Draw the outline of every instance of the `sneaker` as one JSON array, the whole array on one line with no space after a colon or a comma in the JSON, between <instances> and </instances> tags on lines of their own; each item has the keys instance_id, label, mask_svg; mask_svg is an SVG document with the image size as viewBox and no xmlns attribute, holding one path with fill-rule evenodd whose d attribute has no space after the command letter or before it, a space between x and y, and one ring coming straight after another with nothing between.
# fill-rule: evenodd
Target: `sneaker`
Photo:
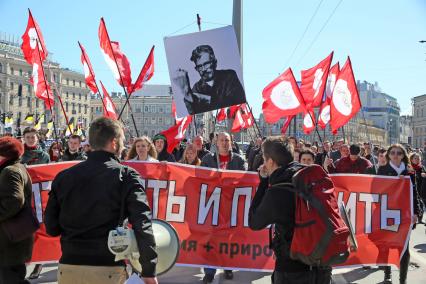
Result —
<instances>
[{"instance_id":1,"label":"sneaker","mask_svg":"<svg viewBox=\"0 0 426 284\"><path fill-rule=\"evenodd\" d=\"M228 280L232 280L233 278L233 274L232 270L225 270L224 273L224 278Z\"/></svg>"},{"instance_id":2,"label":"sneaker","mask_svg":"<svg viewBox=\"0 0 426 284\"><path fill-rule=\"evenodd\" d=\"M202 280L204 284L211 283L212 283L214 279L214 275L208 274L206 274L203 278L203 280Z\"/></svg>"}]
</instances>

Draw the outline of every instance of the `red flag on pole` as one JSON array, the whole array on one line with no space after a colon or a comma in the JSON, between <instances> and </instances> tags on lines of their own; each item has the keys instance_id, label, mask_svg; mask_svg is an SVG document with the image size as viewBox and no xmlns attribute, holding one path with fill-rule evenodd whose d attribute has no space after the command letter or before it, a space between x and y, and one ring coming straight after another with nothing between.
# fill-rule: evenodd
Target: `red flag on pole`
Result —
<instances>
[{"instance_id":1,"label":"red flag on pole","mask_svg":"<svg viewBox=\"0 0 426 284\"><path fill-rule=\"evenodd\" d=\"M185 136L185 134L192 120L192 116L188 114L188 116L182 118L178 120L176 124L168 129L160 133L162 134L166 137L168 146L166 151L171 154L173 150L180 142Z\"/></svg>"},{"instance_id":2,"label":"red flag on pole","mask_svg":"<svg viewBox=\"0 0 426 284\"><path fill-rule=\"evenodd\" d=\"M148 81L154 74L154 47L156 46L152 46L151 50L139 75L132 89L132 93L137 90L142 88L144 83ZM130 92L129 95L131 94Z\"/></svg>"},{"instance_id":3,"label":"red flag on pole","mask_svg":"<svg viewBox=\"0 0 426 284\"><path fill-rule=\"evenodd\" d=\"M42 57L41 58L41 63L47 58L48 52L46 47L44 41L41 31L38 24L34 19L30 10L29 11L29 16L27 26L25 31L22 37L22 41L21 48L23 52L24 57L28 64L32 65L34 61L32 60L34 59L33 55L36 51L36 47L38 44L38 49L40 53L40 56L37 53L37 57Z\"/></svg>"},{"instance_id":4,"label":"red flag on pole","mask_svg":"<svg viewBox=\"0 0 426 284\"><path fill-rule=\"evenodd\" d=\"M216 119L216 120L220 122L221 121L225 120L227 116L226 113L226 108L221 108L217 114Z\"/></svg>"},{"instance_id":5,"label":"red flag on pole","mask_svg":"<svg viewBox=\"0 0 426 284\"><path fill-rule=\"evenodd\" d=\"M45 104L47 109L51 110L54 105L54 100L53 93L50 87L45 79L45 75L43 65L40 60L40 56L37 51L33 54L32 65L33 66L32 73L32 78L30 79L30 83L33 84L36 97L43 100Z\"/></svg>"},{"instance_id":6,"label":"red flag on pole","mask_svg":"<svg viewBox=\"0 0 426 284\"><path fill-rule=\"evenodd\" d=\"M350 58L348 57L346 62L339 74L334 88L331 101L330 112L330 116L331 118L330 123L333 134L337 133L338 128L342 127L344 125L359 111L361 107L361 103L358 92L351 64Z\"/></svg>"},{"instance_id":7,"label":"red flag on pole","mask_svg":"<svg viewBox=\"0 0 426 284\"><path fill-rule=\"evenodd\" d=\"M327 81L329 70L333 56L333 51L330 55L315 66L309 69L301 71L301 82L300 91L304 99L306 106L308 109L322 105L321 104L325 88Z\"/></svg>"},{"instance_id":8,"label":"red flag on pole","mask_svg":"<svg viewBox=\"0 0 426 284\"><path fill-rule=\"evenodd\" d=\"M323 103L321 104L320 113L318 119L318 124L323 130L329 122L330 120L330 106L332 95L336 81L337 78L340 70L339 69L339 63L337 62L330 70L327 81L325 96Z\"/></svg>"},{"instance_id":9,"label":"red flag on pole","mask_svg":"<svg viewBox=\"0 0 426 284\"><path fill-rule=\"evenodd\" d=\"M113 119L117 119L118 116L117 115L115 106L110 96L104 86L101 80L100 82L103 93L102 99L104 103L103 104L104 116Z\"/></svg>"},{"instance_id":10,"label":"red flag on pole","mask_svg":"<svg viewBox=\"0 0 426 284\"><path fill-rule=\"evenodd\" d=\"M232 132L238 132L242 130L240 129L245 129L250 127L254 125L254 119L252 114L248 108L246 104L242 104L240 108L236 111L235 116L235 117L231 131Z\"/></svg>"},{"instance_id":11,"label":"red flag on pole","mask_svg":"<svg viewBox=\"0 0 426 284\"><path fill-rule=\"evenodd\" d=\"M303 99L295 79L291 68L288 69L268 85L264 89L262 93L264 101L262 107L263 114L267 123L274 123L284 116L294 115L305 110L304 100Z\"/></svg>"},{"instance_id":12,"label":"red flag on pole","mask_svg":"<svg viewBox=\"0 0 426 284\"><path fill-rule=\"evenodd\" d=\"M285 134L292 120L295 116L296 115L291 115L284 117L284 123L282 128L281 131L282 134Z\"/></svg>"},{"instance_id":13,"label":"red flag on pole","mask_svg":"<svg viewBox=\"0 0 426 284\"><path fill-rule=\"evenodd\" d=\"M313 109L308 109L310 110L306 111L304 116L303 123L303 130L305 134L310 134L313 129L315 129L315 121Z\"/></svg>"},{"instance_id":14,"label":"red flag on pole","mask_svg":"<svg viewBox=\"0 0 426 284\"><path fill-rule=\"evenodd\" d=\"M84 72L86 85L87 85L94 94L98 93L99 91L97 88L95 80L95 75L91 64L88 56L84 48L80 42L78 42L79 45L82 52L81 57L81 61L83 65Z\"/></svg>"},{"instance_id":15,"label":"red flag on pole","mask_svg":"<svg viewBox=\"0 0 426 284\"><path fill-rule=\"evenodd\" d=\"M127 58L124 53L120 51L119 43L114 41L110 41L110 40L103 17L101 19L98 32L101 50L105 60L107 64L113 72L114 77L118 82L121 86L125 87L128 93L130 93L132 89L132 84L130 64Z\"/></svg>"}]
</instances>

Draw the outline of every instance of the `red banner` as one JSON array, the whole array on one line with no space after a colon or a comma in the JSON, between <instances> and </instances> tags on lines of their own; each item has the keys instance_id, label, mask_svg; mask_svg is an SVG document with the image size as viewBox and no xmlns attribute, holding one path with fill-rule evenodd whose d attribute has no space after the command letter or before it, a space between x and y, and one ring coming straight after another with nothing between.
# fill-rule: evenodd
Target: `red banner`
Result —
<instances>
[{"instance_id":1,"label":"red banner","mask_svg":"<svg viewBox=\"0 0 426 284\"><path fill-rule=\"evenodd\" d=\"M143 176L148 197L153 213L153 217L168 221L173 225L179 234L181 245L178 263L182 265L230 268L245 270L273 270L274 260L269 246L268 229L256 232L248 229L248 211L258 183L257 173L234 171L224 171L183 165L172 163L161 163L127 162ZM332 177L340 201L345 203L356 230L359 250L351 255L345 266L354 265L394 264L399 266L399 260L407 241L411 226L411 195L409 179L373 176L336 175ZM43 211L46 205L51 182L56 174L75 163L71 162L28 167L33 181L34 203L39 220L43 219ZM32 262L48 262L57 261L61 255L59 238L51 238L46 235L43 225L36 235Z\"/></svg>"}]
</instances>

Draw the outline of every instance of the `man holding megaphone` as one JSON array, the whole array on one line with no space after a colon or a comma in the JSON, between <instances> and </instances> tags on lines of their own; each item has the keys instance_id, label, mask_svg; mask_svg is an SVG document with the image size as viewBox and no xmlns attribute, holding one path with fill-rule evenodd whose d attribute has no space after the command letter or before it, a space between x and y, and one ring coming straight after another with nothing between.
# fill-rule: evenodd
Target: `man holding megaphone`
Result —
<instances>
[{"instance_id":1,"label":"man holding megaphone","mask_svg":"<svg viewBox=\"0 0 426 284\"><path fill-rule=\"evenodd\" d=\"M124 139L123 126L119 121L101 117L91 123L89 133L89 142L93 150L89 155L88 159L58 174L53 181L45 214L45 223L47 233L52 236L61 236L61 243L62 255L59 262L58 275L58 283L63 284L86 283L124 283L127 277L124 261L115 262L115 257L109 250L107 245L109 232L117 227L123 210L133 229L140 255L139 260L142 267L141 276L146 284L154 284L158 283L156 276L157 254L155 250L155 240L153 235L151 219L151 212L141 178L137 172L131 168L120 164L117 158L124 147Z\"/></svg>"}]
</instances>

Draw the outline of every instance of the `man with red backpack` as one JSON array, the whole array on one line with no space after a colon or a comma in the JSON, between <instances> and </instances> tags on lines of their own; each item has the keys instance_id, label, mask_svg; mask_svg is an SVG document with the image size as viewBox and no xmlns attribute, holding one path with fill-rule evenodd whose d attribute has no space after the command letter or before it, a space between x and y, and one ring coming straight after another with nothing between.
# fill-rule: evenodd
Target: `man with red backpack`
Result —
<instances>
[{"instance_id":1,"label":"man with red backpack","mask_svg":"<svg viewBox=\"0 0 426 284\"><path fill-rule=\"evenodd\" d=\"M295 284L299 283L314 284L322 284L331 283L332 264L345 262L349 254L347 239L350 232L339 215L333 184L328 176L319 165L305 166L293 161L293 146L283 137L269 137L263 142L262 147L264 162L259 170L260 182L249 211L249 227L254 230L260 230L272 224L270 232L270 246L274 250L276 261L272 280L273 284ZM273 227L274 234L272 239L271 232ZM334 224L327 220L331 220Z\"/></svg>"}]
</instances>

